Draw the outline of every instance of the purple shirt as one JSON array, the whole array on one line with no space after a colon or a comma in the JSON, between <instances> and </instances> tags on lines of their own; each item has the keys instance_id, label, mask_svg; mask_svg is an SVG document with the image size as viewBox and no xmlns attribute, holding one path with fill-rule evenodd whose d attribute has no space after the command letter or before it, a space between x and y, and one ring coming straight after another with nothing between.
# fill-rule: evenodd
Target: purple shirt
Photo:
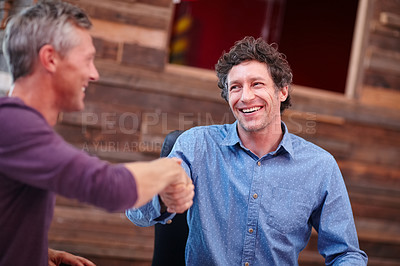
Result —
<instances>
[{"instance_id":1,"label":"purple shirt","mask_svg":"<svg viewBox=\"0 0 400 266\"><path fill-rule=\"evenodd\" d=\"M66 143L52 128L40 113L24 104L19 98L2 97L0 101L0 265L48 265L48 232L52 219L56 194L86 202L110 211L122 211L133 206L137 199L136 183L131 173L121 165L113 165L83 152Z\"/></svg>"}]
</instances>

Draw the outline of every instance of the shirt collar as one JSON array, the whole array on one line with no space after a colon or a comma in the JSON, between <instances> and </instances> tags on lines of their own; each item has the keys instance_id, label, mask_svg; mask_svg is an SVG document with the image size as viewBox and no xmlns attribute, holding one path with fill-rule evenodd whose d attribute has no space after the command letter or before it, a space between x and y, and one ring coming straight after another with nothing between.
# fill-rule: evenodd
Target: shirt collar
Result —
<instances>
[{"instance_id":1,"label":"shirt collar","mask_svg":"<svg viewBox=\"0 0 400 266\"><path fill-rule=\"evenodd\" d=\"M284 149L293 159L294 157L294 150L292 144L291 135L288 131L288 129L286 125L283 121L281 121L281 125L283 133L283 137L276 151L277 152L281 150L279 149Z\"/></svg>"},{"instance_id":2,"label":"shirt collar","mask_svg":"<svg viewBox=\"0 0 400 266\"><path fill-rule=\"evenodd\" d=\"M276 150L271 153L272 154L277 154L282 152L283 154L282 150L286 151L293 159L294 157L294 152L292 144L291 137L288 131L286 124L282 121L281 120L281 125L283 133L283 137L281 141ZM233 146L237 144L238 144L243 148L247 150L243 145L238 135L237 130L237 121L236 121L232 124L228 125L227 135L226 136L221 143L221 145L228 146Z\"/></svg>"},{"instance_id":3,"label":"shirt collar","mask_svg":"<svg viewBox=\"0 0 400 266\"><path fill-rule=\"evenodd\" d=\"M241 145L241 141L238 135L237 130L237 121L236 121L233 123L228 125L227 130L227 134L226 136L221 143L221 145L228 146L233 146L240 142Z\"/></svg>"}]
</instances>

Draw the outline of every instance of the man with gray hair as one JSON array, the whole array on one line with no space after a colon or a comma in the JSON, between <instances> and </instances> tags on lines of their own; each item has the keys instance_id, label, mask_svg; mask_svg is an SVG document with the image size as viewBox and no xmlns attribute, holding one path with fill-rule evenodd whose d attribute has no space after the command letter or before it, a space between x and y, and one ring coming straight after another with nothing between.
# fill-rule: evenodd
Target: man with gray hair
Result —
<instances>
[{"instance_id":1,"label":"man with gray hair","mask_svg":"<svg viewBox=\"0 0 400 266\"><path fill-rule=\"evenodd\" d=\"M111 164L88 155L66 143L52 128L56 123L58 115L61 111L76 111L84 109L85 90L90 82L98 80L99 75L94 65L95 50L89 31L91 23L88 17L80 8L61 1L40 1L35 5L26 9L11 19L7 25L4 39L3 48L13 79L13 87L9 97L0 98L0 122L1 126L0 149L0 265L46 265L72 261L58 261L52 258L61 254L48 249L48 232L52 219L56 194L86 202L110 211L122 211L131 207L138 207L146 203L155 195L166 189L174 195L165 203L172 212L182 212L191 206L194 192L193 184L180 165L180 161L166 158L148 162L139 162L123 164ZM92 265L88 261L78 260L78 265Z\"/></svg>"}]
</instances>

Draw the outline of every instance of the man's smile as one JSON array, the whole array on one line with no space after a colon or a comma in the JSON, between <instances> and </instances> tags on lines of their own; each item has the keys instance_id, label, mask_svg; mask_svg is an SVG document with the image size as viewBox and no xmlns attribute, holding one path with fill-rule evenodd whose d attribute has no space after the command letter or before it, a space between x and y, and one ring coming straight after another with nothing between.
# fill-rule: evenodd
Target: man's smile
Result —
<instances>
[{"instance_id":1,"label":"man's smile","mask_svg":"<svg viewBox=\"0 0 400 266\"><path fill-rule=\"evenodd\" d=\"M261 109L263 107L258 106L260 107L253 107L249 108L239 109L242 113L252 113L257 111Z\"/></svg>"}]
</instances>

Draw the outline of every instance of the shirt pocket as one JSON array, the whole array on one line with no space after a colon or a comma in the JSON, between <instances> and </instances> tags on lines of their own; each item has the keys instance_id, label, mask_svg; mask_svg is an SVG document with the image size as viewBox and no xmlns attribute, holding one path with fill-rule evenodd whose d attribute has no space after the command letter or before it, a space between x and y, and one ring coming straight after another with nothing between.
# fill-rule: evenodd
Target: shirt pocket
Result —
<instances>
[{"instance_id":1,"label":"shirt pocket","mask_svg":"<svg viewBox=\"0 0 400 266\"><path fill-rule=\"evenodd\" d=\"M306 227L309 219L312 207L310 203L310 198L303 190L303 192L281 188L273 187L270 196L265 204L266 204L267 214L267 221L270 226L275 229L282 233L286 234L299 229Z\"/></svg>"}]
</instances>

